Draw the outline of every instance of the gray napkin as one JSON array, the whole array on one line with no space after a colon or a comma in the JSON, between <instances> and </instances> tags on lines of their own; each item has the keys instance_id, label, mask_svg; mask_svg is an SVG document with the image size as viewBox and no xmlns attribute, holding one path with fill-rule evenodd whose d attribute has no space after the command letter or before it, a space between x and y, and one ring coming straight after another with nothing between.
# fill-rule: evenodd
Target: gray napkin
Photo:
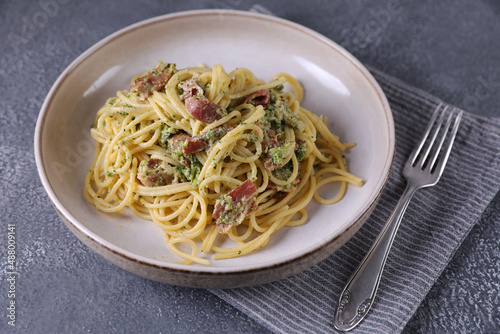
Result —
<instances>
[{"instance_id":1,"label":"gray napkin","mask_svg":"<svg viewBox=\"0 0 500 334\"><path fill-rule=\"evenodd\" d=\"M452 152L443 176L436 186L418 191L409 206L393 245L372 309L366 318L352 333L400 333L469 232L500 188L500 119L479 117L465 112ZM242 311L276 333L334 333L333 316L339 294L344 285L372 244L402 193L406 184L401 174L402 166L420 138L433 111L441 101L434 97L375 70L371 70L387 96L392 108L396 129L396 154L393 169L379 203L371 217L352 239L331 256L310 269L289 278L259 286L227 290L210 290L216 295Z\"/></svg>"}]
</instances>

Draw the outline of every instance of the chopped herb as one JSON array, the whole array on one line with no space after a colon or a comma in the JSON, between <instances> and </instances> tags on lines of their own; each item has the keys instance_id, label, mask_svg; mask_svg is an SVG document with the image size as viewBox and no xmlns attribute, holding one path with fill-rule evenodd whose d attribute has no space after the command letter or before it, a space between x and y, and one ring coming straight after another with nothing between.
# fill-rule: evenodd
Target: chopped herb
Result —
<instances>
[{"instance_id":1,"label":"chopped herb","mask_svg":"<svg viewBox=\"0 0 500 334\"><path fill-rule=\"evenodd\" d=\"M297 149L295 150L295 154L297 158L298 161L300 161L304 159L306 155L307 151L307 145L304 143L300 143L302 144L299 144Z\"/></svg>"},{"instance_id":2,"label":"chopped herb","mask_svg":"<svg viewBox=\"0 0 500 334\"><path fill-rule=\"evenodd\" d=\"M286 158L292 153L294 149L295 143L291 142L287 142L282 145L273 148L269 150L269 153L272 159L273 164L276 165L281 165Z\"/></svg>"}]
</instances>

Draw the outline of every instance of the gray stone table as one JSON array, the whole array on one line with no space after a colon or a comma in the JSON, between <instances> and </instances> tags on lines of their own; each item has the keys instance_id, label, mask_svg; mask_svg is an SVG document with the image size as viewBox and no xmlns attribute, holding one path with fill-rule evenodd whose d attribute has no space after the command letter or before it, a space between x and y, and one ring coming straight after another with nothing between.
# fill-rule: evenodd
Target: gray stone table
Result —
<instances>
[{"instance_id":1,"label":"gray stone table","mask_svg":"<svg viewBox=\"0 0 500 334\"><path fill-rule=\"evenodd\" d=\"M311 28L339 43L364 63L399 78L448 102L485 116L500 116L500 2L494 0L418 1L395 0L329 1L245 1L241 0L131 1L22 0L0 2L0 122L0 211L2 224L0 230L1 281L0 286L0 333L266 333L266 329L257 322L206 291L165 285L141 278L119 269L94 253L74 237L57 216L42 188L34 165L33 136L36 120L45 96L58 76L79 54L104 37L130 24L162 14L191 9L225 8L247 10L257 4L277 15ZM474 228L406 327L405 333L493 333L499 331L500 297L500 195L494 201ZM15 283L16 327L8 326L9 286L6 273L9 225L15 229L18 276ZM491 298L489 291L497 291L496 297Z\"/></svg>"}]
</instances>

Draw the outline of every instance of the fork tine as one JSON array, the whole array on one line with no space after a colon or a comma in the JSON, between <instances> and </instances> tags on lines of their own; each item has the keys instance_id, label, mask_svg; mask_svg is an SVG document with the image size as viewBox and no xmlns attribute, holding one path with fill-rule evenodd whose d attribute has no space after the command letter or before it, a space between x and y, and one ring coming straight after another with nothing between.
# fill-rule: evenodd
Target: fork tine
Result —
<instances>
[{"instance_id":1,"label":"fork tine","mask_svg":"<svg viewBox=\"0 0 500 334\"><path fill-rule=\"evenodd\" d=\"M448 131L449 131L454 114L453 112L450 112L447 117L446 123L443 128L440 132L441 137L438 144L437 145L433 150L433 155L430 159L430 161L427 166L427 167L432 173L434 170L435 164L437 160L441 153L441 150L446 139L448 135ZM444 112L442 116L441 118L444 118Z\"/></svg>"},{"instance_id":2,"label":"fork tine","mask_svg":"<svg viewBox=\"0 0 500 334\"><path fill-rule=\"evenodd\" d=\"M446 130L444 134L438 149L433 160L432 165L433 165L437 158L445 141L446 138L448 138L448 141L444 150L442 154L442 158L438 161L436 166L432 166L431 167L431 173L436 173L439 175L442 173L449 157L459 126L462 117L463 111L459 109L458 113L453 111L450 115L447 123ZM453 126L450 132L448 130L452 123L452 119L454 115L456 115L454 121Z\"/></svg>"},{"instance_id":3,"label":"fork tine","mask_svg":"<svg viewBox=\"0 0 500 334\"><path fill-rule=\"evenodd\" d=\"M433 122L430 122L428 126L428 131L432 131L431 139L430 139L427 143L427 139L423 140L422 143L423 145L425 141L427 144L425 151L422 155L420 159L420 164L419 169L423 169L430 166L428 160L429 154L433 153L435 157L437 151L439 153L440 146L436 152L434 143L435 143L437 137L441 130L444 119L448 106L444 106L446 107L440 113L438 108L435 112L435 117L433 116ZM436 122L436 119L435 119L439 114L439 118ZM445 134L447 129L445 128Z\"/></svg>"},{"instance_id":4,"label":"fork tine","mask_svg":"<svg viewBox=\"0 0 500 334\"><path fill-rule=\"evenodd\" d=\"M418 145L412 152L409 157L408 161L410 161L412 166L414 166L420 156L421 152L434 125L439 114L440 110L442 106L441 102L436 108L433 114L423 135Z\"/></svg>"}]
</instances>

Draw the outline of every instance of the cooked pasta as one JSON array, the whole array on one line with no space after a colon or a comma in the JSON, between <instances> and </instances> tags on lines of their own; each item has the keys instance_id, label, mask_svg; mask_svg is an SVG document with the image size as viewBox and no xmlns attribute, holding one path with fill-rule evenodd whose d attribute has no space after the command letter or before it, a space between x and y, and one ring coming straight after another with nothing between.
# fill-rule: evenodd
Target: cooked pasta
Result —
<instances>
[{"instance_id":1,"label":"cooked pasta","mask_svg":"<svg viewBox=\"0 0 500 334\"><path fill-rule=\"evenodd\" d=\"M132 79L130 88L109 99L97 113L91 132L97 145L94 160L86 178L84 193L87 200L103 212L112 213L128 208L138 217L154 221L162 232L169 249L180 257L180 263L211 263L206 254L210 254L214 260L242 256L265 246L273 234L284 226L295 226L303 224L309 219L305 207L313 198L321 204L334 204L343 197L348 183L362 185L362 180L348 172L343 152L352 147L353 143L343 143L327 127L327 120L299 106L304 90L293 77L279 72L268 82L259 79L247 69L238 68L227 74L220 64L210 68L202 66L178 70L175 65L160 62L155 68ZM323 198L318 189L322 187L330 187L338 190L333 198Z\"/></svg>"}]
</instances>

